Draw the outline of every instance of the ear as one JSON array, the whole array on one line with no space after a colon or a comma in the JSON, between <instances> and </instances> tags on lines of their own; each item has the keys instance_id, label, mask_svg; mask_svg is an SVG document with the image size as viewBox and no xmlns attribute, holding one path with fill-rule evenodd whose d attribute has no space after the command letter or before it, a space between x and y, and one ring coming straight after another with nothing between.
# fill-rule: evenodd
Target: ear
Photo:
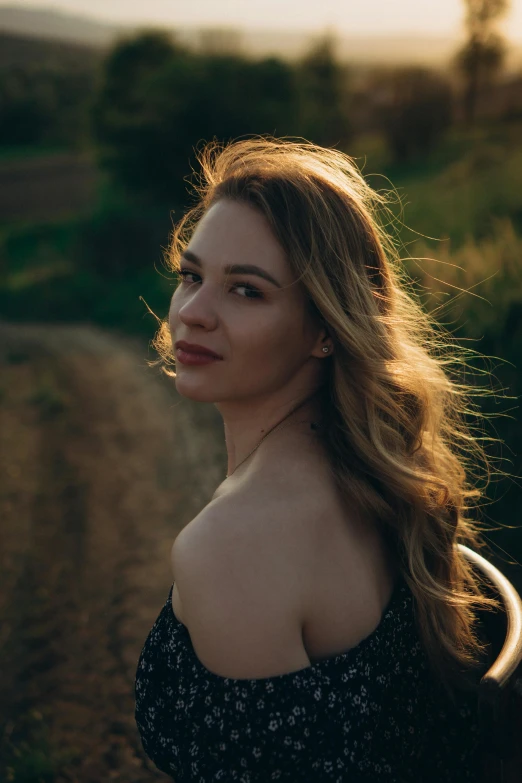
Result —
<instances>
[{"instance_id":1,"label":"ear","mask_svg":"<svg viewBox=\"0 0 522 783\"><path fill-rule=\"evenodd\" d=\"M322 326L319 330L316 342L311 353L312 356L322 359L327 358L333 354L333 342L326 328Z\"/></svg>"}]
</instances>

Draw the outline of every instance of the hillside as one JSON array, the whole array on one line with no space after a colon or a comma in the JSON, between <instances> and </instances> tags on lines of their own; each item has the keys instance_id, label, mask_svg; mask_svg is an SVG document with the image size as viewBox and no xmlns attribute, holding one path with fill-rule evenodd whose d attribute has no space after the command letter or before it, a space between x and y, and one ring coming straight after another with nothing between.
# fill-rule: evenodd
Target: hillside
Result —
<instances>
[{"instance_id":1,"label":"hillside","mask_svg":"<svg viewBox=\"0 0 522 783\"><path fill-rule=\"evenodd\" d=\"M126 26L103 23L94 17L66 13L52 9L40 9L16 6L1 6L0 11L0 31L13 34L65 41L99 47L109 46L119 35L132 33L135 28L131 25ZM458 40L446 36L418 35L381 35L377 36L339 35L338 54L340 59L363 65L378 64L421 63L440 66L446 63L458 45ZM313 41L314 35L269 27L265 29L209 30L175 25L175 15L173 11L172 31L180 41L196 48L206 44L214 35L224 48L231 46L255 58L273 55L286 59L294 59L302 55ZM510 58L512 64L522 59L522 48L519 44L514 46ZM318 29L317 34L324 32Z\"/></svg>"},{"instance_id":2,"label":"hillside","mask_svg":"<svg viewBox=\"0 0 522 783\"><path fill-rule=\"evenodd\" d=\"M0 25L0 69L17 65L27 65L53 67L76 68L86 69L93 67L102 59L103 49L88 43L65 39L40 37L30 32L16 32L6 31Z\"/></svg>"}]
</instances>

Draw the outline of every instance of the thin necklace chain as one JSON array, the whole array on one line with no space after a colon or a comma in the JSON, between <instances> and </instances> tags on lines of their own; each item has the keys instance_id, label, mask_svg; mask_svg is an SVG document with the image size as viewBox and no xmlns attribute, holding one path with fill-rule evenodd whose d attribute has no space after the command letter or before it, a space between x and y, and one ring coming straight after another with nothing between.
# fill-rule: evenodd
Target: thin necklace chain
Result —
<instances>
[{"instance_id":1,"label":"thin necklace chain","mask_svg":"<svg viewBox=\"0 0 522 783\"><path fill-rule=\"evenodd\" d=\"M232 475L254 452L261 444L267 436L276 430L282 427L283 423L288 419L290 415L294 413L306 403L310 398L306 398L306 399L290 410L278 424L274 425L261 439L254 447L249 453L234 469L231 473L227 473L226 478ZM316 426L314 422L311 422L312 427ZM286 426L293 422L287 422Z\"/></svg>"}]
</instances>

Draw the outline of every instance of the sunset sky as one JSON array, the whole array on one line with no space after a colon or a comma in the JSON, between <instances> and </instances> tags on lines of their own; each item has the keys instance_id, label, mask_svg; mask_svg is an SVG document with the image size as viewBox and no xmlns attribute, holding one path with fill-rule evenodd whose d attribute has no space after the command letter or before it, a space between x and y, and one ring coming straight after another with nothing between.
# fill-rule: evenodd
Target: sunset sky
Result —
<instances>
[{"instance_id":1,"label":"sunset sky","mask_svg":"<svg viewBox=\"0 0 522 783\"><path fill-rule=\"evenodd\" d=\"M0 5L39 8L51 8L94 17L104 21L129 24L190 25L230 25L253 28L273 28L315 31L331 25L346 33L363 33L388 34L418 32L455 37L460 34L464 13L464 2L459 0L264 0L257 2L253 0L149 0L145 3L126 0L31 0L22 2L2 1ZM522 41L522 0L511 0L511 9L501 29L513 40Z\"/></svg>"}]
</instances>

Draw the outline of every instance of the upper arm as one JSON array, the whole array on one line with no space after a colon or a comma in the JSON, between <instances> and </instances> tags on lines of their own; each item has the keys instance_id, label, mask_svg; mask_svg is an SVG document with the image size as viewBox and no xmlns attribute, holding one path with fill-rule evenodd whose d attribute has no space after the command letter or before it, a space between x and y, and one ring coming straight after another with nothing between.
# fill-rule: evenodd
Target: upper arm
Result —
<instances>
[{"instance_id":1,"label":"upper arm","mask_svg":"<svg viewBox=\"0 0 522 783\"><path fill-rule=\"evenodd\" d=\"M196 528L182 538L176 539L172 554L176 584L181 602L184 622L189 632L194 650L201 663L214 674L234 678L263 678L298 670L311 665L303 644L300 617L300 607L295 570L291 562L275 552L275 545L267 536L257 535L254 542L250 533L229 525L217 514L211 512L210 524Z\"/></svg>"}]
</instances>

